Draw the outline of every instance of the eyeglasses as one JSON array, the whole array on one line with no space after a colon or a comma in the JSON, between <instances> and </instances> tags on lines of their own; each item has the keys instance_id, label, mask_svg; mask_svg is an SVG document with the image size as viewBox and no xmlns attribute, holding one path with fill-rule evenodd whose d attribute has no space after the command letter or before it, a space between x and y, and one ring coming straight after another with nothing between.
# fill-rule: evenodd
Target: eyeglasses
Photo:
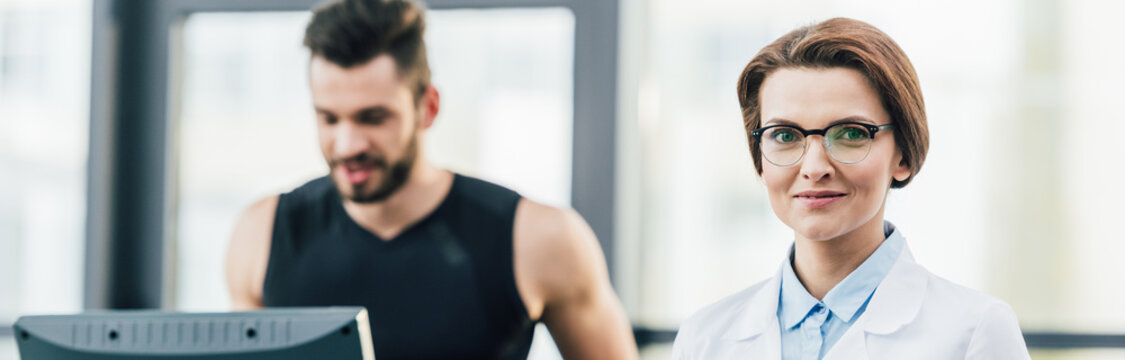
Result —
<instances>
[{"instance_id":1,"label":"eyeglasses","mask_svg":"<svg viewBox=\"0 0 1125 360\"><path fill-rule=\"evenodd\" d=\"M869 154L872 142L877 132L881 130L893 129L893 125L874 125L856 122L840 122L823 129L806 130L796 126L788 125L772 125L750 131L759 147L763 156L772 164L783 167L793 165L800 161L807 151L808 137L812 135L821 135L824 139L824 145L829 155L837 161L847 164L857 163L865 159Z\"/></svg>"}]
</instances>

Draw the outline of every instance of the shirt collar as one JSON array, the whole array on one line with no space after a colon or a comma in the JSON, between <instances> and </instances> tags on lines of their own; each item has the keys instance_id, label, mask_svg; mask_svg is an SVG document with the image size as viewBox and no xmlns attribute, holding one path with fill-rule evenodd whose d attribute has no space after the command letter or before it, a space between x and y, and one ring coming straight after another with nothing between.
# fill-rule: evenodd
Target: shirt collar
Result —
<instances>
[{"instance_id":1,"label":"shirt collar","mask_svg":"<svg viewBox=\"0 0 1125 360\"><path fill-rule=\"evenodd\" d=\"M823 303L833 314L849 324L860 309L865 304L879 284L886 276L897 260L904 246L904 240L899 231L890 222L884 222L885 241L858 267L825 295ZM792 266L793 250L791 245L789 260L784 262L781 276L780 303L778 315L786 329L796 326L808 316L813 307L820 303L804 287L795 274Z\"/></svg>"},{"instance_id":2,"label":"shirt collar","mask_svg":"<svg viewBox=\"0 0 1125 360\"><path fill-rule=\"evenodd\" d=\"M780 297L780 304L778 308L778 315L782 322L784 328L789 329L797 325L809 314L813 307L819 303L804 287L795 274L792 264L793 256L793 249L791 245L791 249L787 258L784 262L781 276Z\"/></svg>"}]
</instances>

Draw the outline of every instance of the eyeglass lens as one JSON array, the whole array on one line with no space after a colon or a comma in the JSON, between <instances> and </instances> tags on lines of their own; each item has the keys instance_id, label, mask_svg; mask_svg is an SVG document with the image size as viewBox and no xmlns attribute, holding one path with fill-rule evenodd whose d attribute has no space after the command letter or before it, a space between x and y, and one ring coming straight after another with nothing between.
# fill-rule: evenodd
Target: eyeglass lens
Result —
<instances>
[{"instance_id":1,"label":"eyeglass lens","mask_svg":"<svg viewBox=\"0 0 1125 360\"><path fill-rule=\"evenodd\" d=\"M855 124L836 124L827 128L824 137L824 144L829 155L837 161L845 163L855 163L864 160L869 152L873 137L871 132L865 127ZM795 127L785 126L776 126L768 129L762 134L760 144L763 155L772 163L779 166L787 166L795 164L804 156L808 142L802 131Z\"/></svg>"}]
</instances>

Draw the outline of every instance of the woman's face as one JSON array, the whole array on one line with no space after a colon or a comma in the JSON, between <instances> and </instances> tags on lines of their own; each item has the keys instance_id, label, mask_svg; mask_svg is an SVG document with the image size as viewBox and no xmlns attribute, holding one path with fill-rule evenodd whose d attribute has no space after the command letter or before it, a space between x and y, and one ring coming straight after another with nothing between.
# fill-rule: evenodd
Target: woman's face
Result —
<instances>
[{"instance_id":1,"label":"woman's face","mask_svg":"<svg viewBox=\"0 0 1125 360\"><path fill-rule=\"evenodd\" d=\"M812 240L831 240L848 234L865 225L881 226L884 201L892 179L905 180L910 174L910 169L901 163L902 157L896 146L892 129L876 132L869 154L860 162L848 164L837 161L826 152L823 135L809 135L806 139L805 155L795 164L783 167L762 159L762 174L774 213L801 237ZM861 72L847 68L782 68L767 76L760 89L762 127L778 124L794 125L807 130L822 129L841 121L853 121L875 125L891 124L891 120L872 84Z\"/></svg>"}]
</instances>

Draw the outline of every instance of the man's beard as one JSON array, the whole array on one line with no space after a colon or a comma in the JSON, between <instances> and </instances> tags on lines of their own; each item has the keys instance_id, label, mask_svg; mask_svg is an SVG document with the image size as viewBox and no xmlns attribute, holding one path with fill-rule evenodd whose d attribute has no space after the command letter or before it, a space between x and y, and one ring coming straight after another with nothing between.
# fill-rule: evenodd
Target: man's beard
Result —
<instances>
[{"instance_id":1,"label":"man's beard","mask_svg":"<svg viewBox=\"0 0 1125 360\"><path fill-rule=\"evenodd\" d=\"M363 153L346 159L334 159L329 164L337 190L341 197L357 203L377 203L385 200L395 193L408 181L418 155L418 130L414 131L408 142L402 157L392 164L388 164L385 157L367 153ZM345 164L358 164L370 166L373 172L378 169L382 176L374 189L366 190L369 181L354 185L340 182L335 180L338 166ZM344 191L346 186L352 190L350 195Z\"/></svg>"}]
</instances>

